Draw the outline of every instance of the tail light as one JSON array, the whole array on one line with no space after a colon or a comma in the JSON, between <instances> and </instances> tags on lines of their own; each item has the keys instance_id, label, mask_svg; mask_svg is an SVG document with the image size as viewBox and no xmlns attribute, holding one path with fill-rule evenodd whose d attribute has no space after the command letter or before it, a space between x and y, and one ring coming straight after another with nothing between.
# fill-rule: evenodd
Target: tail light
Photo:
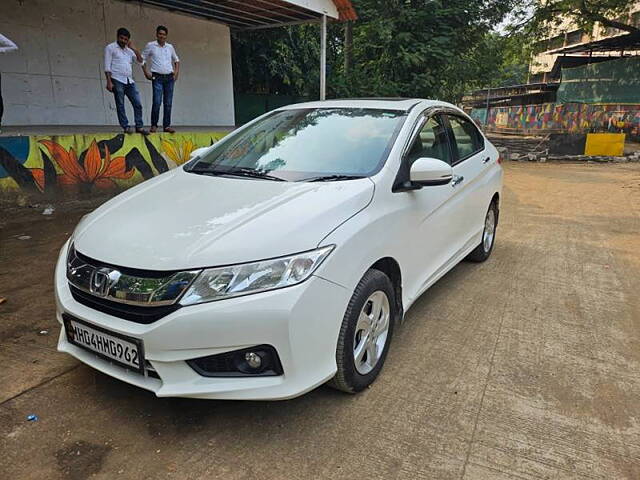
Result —
<instances>
[{"instance_id":1,"label":"tail light","mask_svg":"<svg viewBox=\"0 0 640 480\"><path fill-rule=\"evenodd\" d=\"M502 158L499 154L498 156L497 161L498 164L502 164Z\"/></svg>"}]
</instances>

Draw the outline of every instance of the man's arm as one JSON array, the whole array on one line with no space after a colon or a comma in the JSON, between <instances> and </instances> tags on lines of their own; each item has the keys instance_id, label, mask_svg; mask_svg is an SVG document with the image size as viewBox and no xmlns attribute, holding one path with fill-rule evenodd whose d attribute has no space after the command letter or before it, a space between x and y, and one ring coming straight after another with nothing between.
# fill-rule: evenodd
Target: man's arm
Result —
<instances>
[{"instance_id":1,"label":"man's arm","mask_svg":"<svg viewBox=\"0 0 640 480\"><path fill-rule=\"evenodd\" d=\"M0 53L7 53L9 52L18 50L18 49L17 45L6 37L4 35L0 34Z\"/></svg>"},{"instance_id":2,"label":"man's arm","mask_svg":"<svg viewBox=\"0 0 640 480\"><path fill-rule=\"evenodd\" d=\"M178 79L180 68L180 63L181 62L177 61L175 62L174 63L174 71L173 75L174 77L174 81L177 81Z\"/></svg>"},{"instance_id":3,"label":"man's arm","mask_svg":"<svg viewBox=\"0 0 640 480\"><path fill-rule=\"evenodd\" d=\"M142 55L144 62L142 65L142 69L145 76L148 80L152 80L152 75L148 68L147 62L148 58L152 55L151 43L148 43L142 52Z\"/></svg>"},{"instance_id":4,"label":"man's arm","mask_svg":"<svg viewBox=\"0 0 640 480\"><path fill-rule=\"evenodd\" d=\"M127 46L134 52L136 59L137 63L141 65L145 62L139 50L134 46L134 45L130 38Z\"/></svg>"},{"instance_id":5,"label":"man's arm","mask_svg":"<svg viewBox=\"0 0 640 480\"><path fill-rule=\"evenodd\" d=\"M109 92L113 92L113 85L111 77L112 52L108 44L105 48L104 56L105 74L107 85L106 83L106 88Z\"/></svg>"},{"instance_id":6,"label":"man's arm","mask_svg":"<svg viewBox=\"0 0 640 480\"><path fill-rule=\"evenodd\" d=\"M172 53L173 71L174 81L177 81L178 79L180 68L180 61L175 50L172 45Z\"/></svg>"},{"instance_id":7,"label":"man's arm","mask_svg":"<svg viewBox=\"0 0 640 480\"><path fill-rule=\"evenodd\" d=\"M147 80L152 80L153 78L153 77L149 70L148 70L146 62L142 64L142 68L145 78L149 79Z\"/></svg>"}]
</instances>

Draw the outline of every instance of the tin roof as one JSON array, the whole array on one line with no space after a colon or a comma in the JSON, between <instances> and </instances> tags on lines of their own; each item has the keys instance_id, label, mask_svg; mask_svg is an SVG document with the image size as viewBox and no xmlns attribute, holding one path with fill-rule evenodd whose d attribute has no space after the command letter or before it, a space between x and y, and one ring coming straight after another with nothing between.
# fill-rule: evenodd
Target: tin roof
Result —
<instances>
[{"instance_id":1,"label":"tin roof","mask_svg":"<svg viewBox=\"0 0 640 480\"><path fill-rule=\"evenodd\" d=\"M188 14L225 24L234 29L255 29L275 27L290 24L316 22L324 15L342 21L357 19L357 15L350 0L138 0L144 4L152 5L172 11Z\"/></svg>"}]
</instances>

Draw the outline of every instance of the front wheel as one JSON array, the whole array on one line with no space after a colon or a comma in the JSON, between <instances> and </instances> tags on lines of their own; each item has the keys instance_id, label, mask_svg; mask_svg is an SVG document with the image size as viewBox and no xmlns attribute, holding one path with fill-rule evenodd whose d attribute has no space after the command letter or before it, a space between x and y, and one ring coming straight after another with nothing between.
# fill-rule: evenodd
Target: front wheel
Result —
<instances>
[{"instance_id":1,"label":"front wheel","mask_svg":"<svg viewBox=\"0 0 640 480\"><path fill-rule=\"evenodd\" d=\"M377 270L368 270L357 286L347 307L340 332L336 352L337 374L327 385L349 393L359 392L374 382L384 363L393 332L395 316L395 295L392 283L387 275Z\"/></svg>"},{"instance_id":2,"label":"front wheel","mask_svg":"<svg viewBox=\"0 0 640 480\"><path fill-rule=\"evenodd\" d=\"M498 210L496 201L492 201L485 218L483 233L481 243L467 256L467 260L475 262L483 262L488 259L491 254L494 245L498 219Z\"/></svg>"}]
</instances>

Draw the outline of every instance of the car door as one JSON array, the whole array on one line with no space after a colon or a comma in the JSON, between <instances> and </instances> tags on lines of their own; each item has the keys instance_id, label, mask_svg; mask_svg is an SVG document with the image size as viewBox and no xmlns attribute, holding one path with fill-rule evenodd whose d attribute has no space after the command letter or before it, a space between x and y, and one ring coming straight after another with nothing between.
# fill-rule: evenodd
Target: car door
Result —
<instances>
[{"instance_id":1,"label":"car door","mask_svg":"<svg viewBox=\"0 0 640 480\"><path fill-rule=\"evenodd\" d=\"M448 135L452 142L453 152L453 160L452 164L454 176L452 183L454 194L454 201L456 213L463 222L464 228L460 234L462 239L461 248L465 248L474 244L483 227L488 203L483 177L490 166L490 157L484 147L484 140L474 123L461 115L448 113L445 115L448 126Z\"/></svg>"},{"instance_id":2,"label":"car door","mask_svg":"<svg viewBox=\"0 0 640 480\"><path fill-rule=\"evenodd\" d=\"M398 193L397 200L403 204L402 210L408 214L409 221L408 228L410 232L409 239L410 247L405 254L409 257L405 263L403 275L407 280L408 296L414 298L423 292L446 268L450 261L462 244L461 237L467 229L458 211L461 207L455 200L456 189L450 183L445 185L429 186ZM445 118L438 114L431 114L422 118L409 142L407 150L404 154L398 178L408 179L411 166L418 158L436 158L451 164L454 157L448 131L449 127Z\"/></svg>"}]
</instances>

